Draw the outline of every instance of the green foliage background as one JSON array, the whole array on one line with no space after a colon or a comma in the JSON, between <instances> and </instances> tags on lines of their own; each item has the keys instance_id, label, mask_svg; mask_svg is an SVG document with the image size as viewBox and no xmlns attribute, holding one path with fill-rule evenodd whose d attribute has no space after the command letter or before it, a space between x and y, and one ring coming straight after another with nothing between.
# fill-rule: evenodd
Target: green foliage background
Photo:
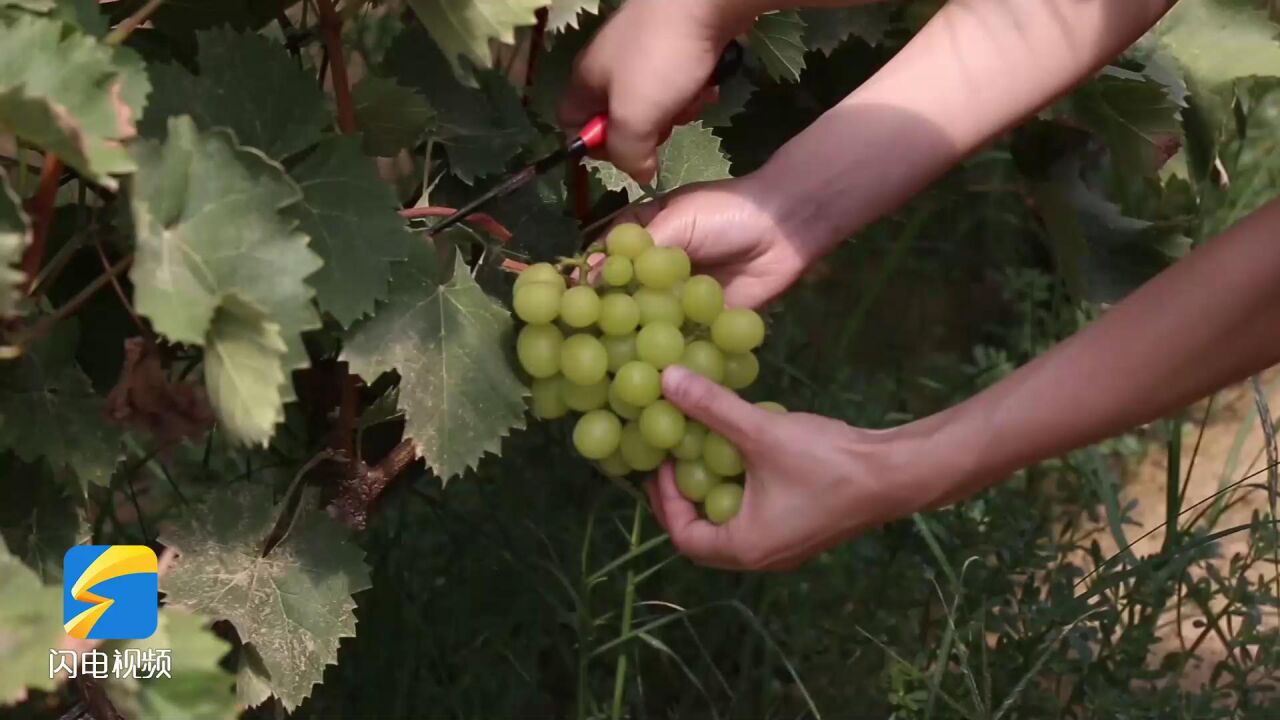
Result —
<instances>
[{"instance_id":1,"label":"green foliage background","mask_svg":"<svg viewBox=\"0 0 1280 720\"><path fill-rule=\"evenodd\" d=\"M673 554L630 485L608 483L570 453L564 426L525 423L523 383L510 362L509 262L552 259L583 247L583 222L679 185L745 173L890 59L938 5L930 0L764 15L746 37L748 63L701 119L671 136L655 188L641 188L604 162L542 179L491 209L505 233L476 224L428 241L429 208L456 206L505 172L558 146L551 113L575 55L615 2L546 0L421 0L374 2L249 2L0 0L0 135L15 139L0 176L0 695L6 717L47 717L107 703L127 718L414 717L1265 718L1278 712L1274 517L1223 528L1222 514L1247 491L1274 491L1277 477L1224 477L1224 494L1197 508L1179 493L1183 416L1024 471L978 498L881 529L789 575L742 575L699 569ZM1247 0L1181 0L1163 24L1094 78L838 249L771 310L758 394L866 427L888 427L962 400L1080 328L1100 310L1280 191L1280 41L1265 4ZM57 598L62 552L78 543L148 543L167 550L161 630L146 646L174 648L175 681L51 682L45 675L47 651L61 641ZM1094 537L1106 532L1123 548L1134 531L1117 489L1123 465L1149 446L1167 454L1172 471L1160 552L1105 557ZM1204 633L1173 652L1156 651L1172 613L1201 613ZM1204 685L1179 683L1209 633L1229 649ZM1247 552L1218 559L1219 541L1247 533ZM137 11L155 13L126 39L120 24ZM355 77L348 103L335 63Z\"/></svg>"}]
</instances>

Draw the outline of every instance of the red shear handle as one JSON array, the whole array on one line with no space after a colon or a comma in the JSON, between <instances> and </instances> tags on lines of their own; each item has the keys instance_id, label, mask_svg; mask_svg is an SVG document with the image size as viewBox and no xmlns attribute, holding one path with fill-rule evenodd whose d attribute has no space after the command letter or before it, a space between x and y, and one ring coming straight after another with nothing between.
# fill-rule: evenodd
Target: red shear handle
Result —
<instances>
[{"instance_id":1,"label":"red shear handle","mask_svg":"<svg viewBox=\"0 0 1280 720\"><path fill-rule=\"evenodd\" d=\"M593 150L604 146L607 138L607 116L603 114L594 117L585 124L578 136L587 150Z\"/></svg>"}]
</instances>

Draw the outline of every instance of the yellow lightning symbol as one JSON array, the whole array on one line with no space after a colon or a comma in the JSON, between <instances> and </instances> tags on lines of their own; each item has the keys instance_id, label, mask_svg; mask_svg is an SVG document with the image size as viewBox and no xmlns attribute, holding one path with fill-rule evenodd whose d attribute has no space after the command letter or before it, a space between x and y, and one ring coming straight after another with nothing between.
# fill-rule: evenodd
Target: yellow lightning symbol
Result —
<instances>
[{"instance_id":1,"label":"yellow lightning symbol","mask_svg":"<svg viewBox=\"0 0 1280 720\"><path fill-rule=\"evenodd\" d=\"M64 624L66 633L74 638L85 639L98 619L114 604L115 600L94 594L88 590L106 580L137 573L157 573L157 557L148 546L110 546L83 571L71 589L71 595L75 600L94 604Z\"/></svg>"}]
</instances>

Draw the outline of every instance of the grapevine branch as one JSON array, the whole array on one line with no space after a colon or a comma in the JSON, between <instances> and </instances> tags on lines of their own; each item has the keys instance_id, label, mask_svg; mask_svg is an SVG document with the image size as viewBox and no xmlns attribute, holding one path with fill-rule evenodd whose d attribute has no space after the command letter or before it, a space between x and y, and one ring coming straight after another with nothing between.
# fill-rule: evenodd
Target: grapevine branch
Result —
<instances>
[{"instance_id":1,"label":"grapevine branch","mask_svg":"<svg viewBox=\"0 0 1280 720\"><path fill-rule=\"evenodd\" d=\"M341 36L342 24L341 18L335 10L332 0L314 0L319 17L319 30L328 57L336 106L338 127L343 134L351 135L358 132L348 72L344 56Z\"/></svg>"},{"instance_id":2,"label":"grapevine branch","mask_svg":"<svg viewBox=\"0 0 1280 720\"><path fill-rule=\"evenodd\" d=\"M347 480L331 506L338 519L356 529L363 529L366 525L371 507L388 485L417 459L418 455L412 440L407 438L398 443L377 465L370 467L358 462L361 472Z\"/></svg>"},{"instance_id":3,"label":"grapevine branch","mask_svg":"<svg viewBox=\"0 0 1280 720\"><path fill-rule=\"evenodd\" d=\"M154 12L163 4L164 0L150 0L145 5L131 15L110 31L104 39L105 44L119 45L137 28L147 21Z\"/></svg>"},{"instance_id":4,"label":"grapevine branch","mask_svg":"<svg viewBox=\"0 0 1280 720\"><path fill-rule=\"evenodd\" d=\"M474 213L463 220L463 222L488 233L505 245L512 240L513 235L507 228L491 216L483 213ZM401 217L405 219L418 219L432 217L446 217L452 214L456 209L442 206L428 206L424 207L407 208L400 210ZM508 272L518 273L527 268L528 264L507 258L502 261L501 267Z\"/></svg>"},{"instance_id":5,"label":"grapevine branch","mask_svg":"<svg viewBox=\"0 0 1280 720\"><path fill-rule=\"evenodd\" d=\"M75 313L102 288L111 283L131 266L134 258L130 255L123 258L110 267L107 272L94 279L53 314L44 318L20 336L16 347L0 347L0 360L15 357L28 347L48 334L57 323Z\"/></svg>"},{"instance_id":6,"label":"grapevine branch","mask_svg":"<svg viewBox=\"0 0 1280 720\"><path fill-rule=\"evenodd\" d=\"M43 258L62 171L62 162L53 154L46 154L44 160L36 193L28 203L28 212L32 219L32 241L23 257L23 272L26 279L25 292L30 292L34 278L38 275Z\"/></svg>"}]
</instances>

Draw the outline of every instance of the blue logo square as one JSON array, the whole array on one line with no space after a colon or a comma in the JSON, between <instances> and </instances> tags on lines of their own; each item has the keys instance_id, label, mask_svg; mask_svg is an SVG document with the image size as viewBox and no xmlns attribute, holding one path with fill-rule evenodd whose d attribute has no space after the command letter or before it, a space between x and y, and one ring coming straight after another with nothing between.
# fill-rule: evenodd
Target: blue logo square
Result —
<instances>
[{"instance_id":1,"label":"blue logo square","mask_svg":"<svg viewBox=\"0 0 1280 720\"><path fill-rule=\"evenodd\" d=\"M72 547L65 553L63 565L63 617L66 634L79 639L112 640L146 639L155 633L158 620L158 563L156 555L150 547L133 545L90 545Z\"/></svg>"}]
</instances>

